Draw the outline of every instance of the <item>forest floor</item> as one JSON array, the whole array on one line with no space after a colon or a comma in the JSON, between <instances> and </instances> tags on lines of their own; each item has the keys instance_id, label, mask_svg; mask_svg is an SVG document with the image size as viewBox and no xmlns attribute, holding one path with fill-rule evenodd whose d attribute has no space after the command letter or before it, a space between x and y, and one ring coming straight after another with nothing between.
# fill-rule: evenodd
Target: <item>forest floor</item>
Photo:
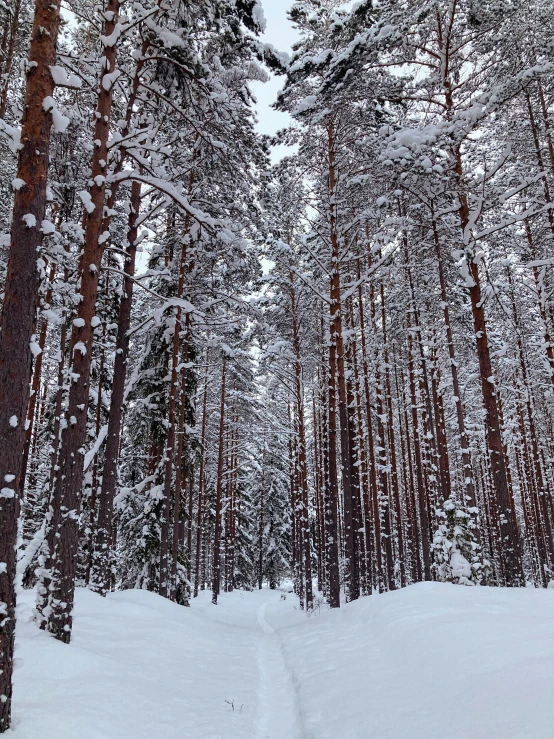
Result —
<instances>
[{"instance_id":1,"label":"forest floor","mask_svg":"<svg viewBox=\"0 0 554 739\"><path fill-rule=\"evenodd\" d=\"M191 608L182 608L154 594L136 590L115 593L104 599L84 589L77 592L73 642L66 647L37 629L32 620L33 592L23 592L19 599L18 643L14 706L14 739L463 739L552 739L554 735L554 591L477 588L426 583L383 595L364 598L334 612L320 607L309 617L300 610L295 595L269 590L223 594L217 607L211 606L209 593L202 593Z\"/></svg>"}]
</instances>

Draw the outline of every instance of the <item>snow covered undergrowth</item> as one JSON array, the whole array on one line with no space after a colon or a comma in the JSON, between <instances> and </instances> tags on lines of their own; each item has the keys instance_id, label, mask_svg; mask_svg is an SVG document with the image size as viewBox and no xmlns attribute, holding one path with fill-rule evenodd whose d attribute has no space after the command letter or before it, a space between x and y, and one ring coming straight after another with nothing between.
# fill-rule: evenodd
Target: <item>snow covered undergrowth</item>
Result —
<instances>
[{"instance_id":1,"label":"snow covered undergrowth","mask_svg":"<svg viewBox=\"0 0 554 739\"><path fill-rule=\"evenodd\" d=\"M186 610L144 590L114 593L105 600L83 589L77 592L74 638L68 647L41 633L30 620L34 594L26 592L20 597L13 739L463 739L551 739L554 735L554 591L471 588L430 583L360 600L334 612L322 610L309 618L298 609L296 597L268 590L223 594L217 607L211 605L205 592Z\"/></svg>"}]
</instances>

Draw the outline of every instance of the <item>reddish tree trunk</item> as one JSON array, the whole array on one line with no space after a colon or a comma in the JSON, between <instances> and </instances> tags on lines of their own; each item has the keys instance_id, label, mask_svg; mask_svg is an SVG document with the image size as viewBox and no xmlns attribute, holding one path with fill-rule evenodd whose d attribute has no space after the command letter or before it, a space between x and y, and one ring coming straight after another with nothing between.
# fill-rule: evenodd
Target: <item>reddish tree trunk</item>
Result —
<instances>
[{"instance_id":1,"label":"reddish tree trunk","mask_svg":"<svg viewBox=\"0 0 554 739\"><path fill-rule=\"evenodd\" d=\"M19 27L21 6L21 0L15 0L13 6L11 23L6 23L3 41L7 42L2 44L2 50L5 51L5 62L2 70L2 74L5 78L0 99L0 118L4 118L7 105L11 71L12 71L15 49L16 38L19 31Z\"/></svg>"},{"instance_id":2,"label":"reddish tree trunk","mask_svg":"<svg viewBox=\"0 0 554 739\"><path fill-rule=\"evenodd\" d=\"M42 366L47 333L48 324L47 320L43 320L39 337L38 344L40 351L34 362L32 383L27 415L27 427L25 433L25 444L23 458L23 463L21 477L21 495L23 495L23 491L31 446L31 442L35 428L36 405L39 392L42 373ZM45 299L45 303L49 305L52 299L53 289L52 285L55 275L56 269L56 265L52 264L50 268L49 277L49 284Z\"/></svg>"},{"instance_id":3,"label":"reddish tree trunk","mask_svg":"<svg viewBox=\"0 0 554 739\"><path fill-rule=\"evenodd\" d=\"M96 143L91 164L91 178L94 183L89 191L90 201L84 220L84 246L80 261L80 302L77 309L77 319L73 321L71 344L72 377L67 414L67 427L63 429L53 498L54 508L58 510L59 527L56 531L57 544L49 562L51 579L48 622L47 629L60 641L70 643L78 544L78 520L83 479L84 446L86 442L86 433L93 337L93 324L98 291L98 280L104 249L101 239L105 194L105 179L109 160L108 141L114 84L107 75L116 68L116 44L104 47L105 64L100 81L93 139ZM114 31L118 20L119 0L109 0L105 11L104 36L109 37Z\"/></svg>"},{"instance_id":4,"label":"reddish tree trunk","mask_svg":"<svg viewBox=\"0 0 554 739\"><path fill-rule=\"evenodd\" d=\"M327 433L325 437L325 450L327 486L325 500L325 531L327 546L328 597L331 608L340 608L339 552L338 499L337 450L336 378L335 355L333 345L329 347L326 396L327 404Z\"/></svg>"},{"instance_id":5,"label":"reddish tree trunk","mask_svg":"<svg viewBox=\"0 0 554 739\"><path fill-rule=\"evenodd\" d=\"M359 577L357 559L357 541L354 518L355 502L353 498L352 479L352 460L349 440L345 357L341 295L339 240L335 197L337 185L336 158L336 144L334 124L331 118L328 123L328 156L329 178L329 213L331 246L330 309L330 337L331 347L330 356L331 374L335 374L338 391L338 405L340 424L341 467L342 475L344 523L344 535L345 555L348 563L347 574L347 591L349 601L359 598Z\"/></svg>"},{"instance_id":6,"label":"reddish tree trunk","mask_svg":"<svg viewBox=\"0 0 554 739\"><path fill-rule=\"evenodd\" d=\"M40 279L37 258L41 242L41 223L45 218L47 176L52 115L44 110L43 101L53 95L54 85L49 67L56 64L56 48L60 17L60 0L37 0L30 45L28 73L25 95L17 176L24 184L15 191L10 244L0 326L0 437L2 441L2 453L0 457L0 562L5 563L0 578L0 601L2 613L2 626L0 630L0 697L0 734L10 727L15 617L15 592L14 588L19 501L16 492L21 489L25 430L32 363L30 342L35 330L37 301Z\"/></svg>"},{"instance_id":7,"label":"reddish tree trunk","mask_svg":"<svg viewBox=\"0 0 554 739\"><path fill-rule=\"evenodd\" d=\"M494 490L501 528L501 554L506 585L511 586L524 586L524 580L521 557L521 545L519 532L512 516L512 495L508 483L502 440L496 392L492 370L479 273L477 264L473 261L470 266L471 275L474 283L470 290L471 302L477 346L483 402L486 414L486 425L487 439Z\"/></svg>"}]
</instances>

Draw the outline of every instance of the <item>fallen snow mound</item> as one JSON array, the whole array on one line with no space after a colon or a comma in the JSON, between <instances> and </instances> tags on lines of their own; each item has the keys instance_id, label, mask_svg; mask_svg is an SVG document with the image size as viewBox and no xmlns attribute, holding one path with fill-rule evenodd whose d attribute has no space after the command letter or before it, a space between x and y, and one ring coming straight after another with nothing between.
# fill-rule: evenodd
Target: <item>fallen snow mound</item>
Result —
<instances>
[{"instance_id":1,"label":"fallen snow mound","mask_svg":"<svg viewBox=\"0 0 554 739\"><path fill-rule=\"evenodd\" d=\"M18 608L18 659L15 682L13 739L552 739L554 735L554 591L475 588L428 583L349 604L338 611L319 610L309 618L300 611L295 596L268 590L224 594L216 608L210 604L209 593L203 593L188 610L145 591L118 592L105 599L83 589L77 593L73 644L66 647L37 629L31 620L33 593L22 593Z\"/></svg>"}]
</instances>

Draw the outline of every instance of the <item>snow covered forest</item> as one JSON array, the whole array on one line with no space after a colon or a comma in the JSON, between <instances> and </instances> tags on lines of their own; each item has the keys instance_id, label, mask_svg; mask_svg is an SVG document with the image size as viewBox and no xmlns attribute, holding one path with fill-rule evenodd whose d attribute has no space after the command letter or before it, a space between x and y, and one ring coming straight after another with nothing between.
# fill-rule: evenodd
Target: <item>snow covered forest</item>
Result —
<instances>
[{"instance_id":1,"label":"snow covered forest","mask_svg":"<svg viewBox=\"0 0 554 739\"><path fill-rule=\"evenodd\" d=\"M290 55L263 40L266 23L261 0L0 0L0 733L10 730L17 594L34 628L67 645L72 641L75 590L102 622L96 601L115 591L146 590L181 606L243 602L227 594L290 585L305 614L428 581L491 588L535 588L535 592L511 594L520 609L551 608L554 579L554 11L552 0L378 0L295 0L288 15L300 38ZM289 115L290 124L273 137L258 132L253 86L276 76L282 85L273 108ZM441 596L458 604L451 588L430 584L413 590L440 610ZM378 597L348 615L383 619ZM155 612L177 619L164 603L147 601Z\"/></svg>"}]
</instances>

